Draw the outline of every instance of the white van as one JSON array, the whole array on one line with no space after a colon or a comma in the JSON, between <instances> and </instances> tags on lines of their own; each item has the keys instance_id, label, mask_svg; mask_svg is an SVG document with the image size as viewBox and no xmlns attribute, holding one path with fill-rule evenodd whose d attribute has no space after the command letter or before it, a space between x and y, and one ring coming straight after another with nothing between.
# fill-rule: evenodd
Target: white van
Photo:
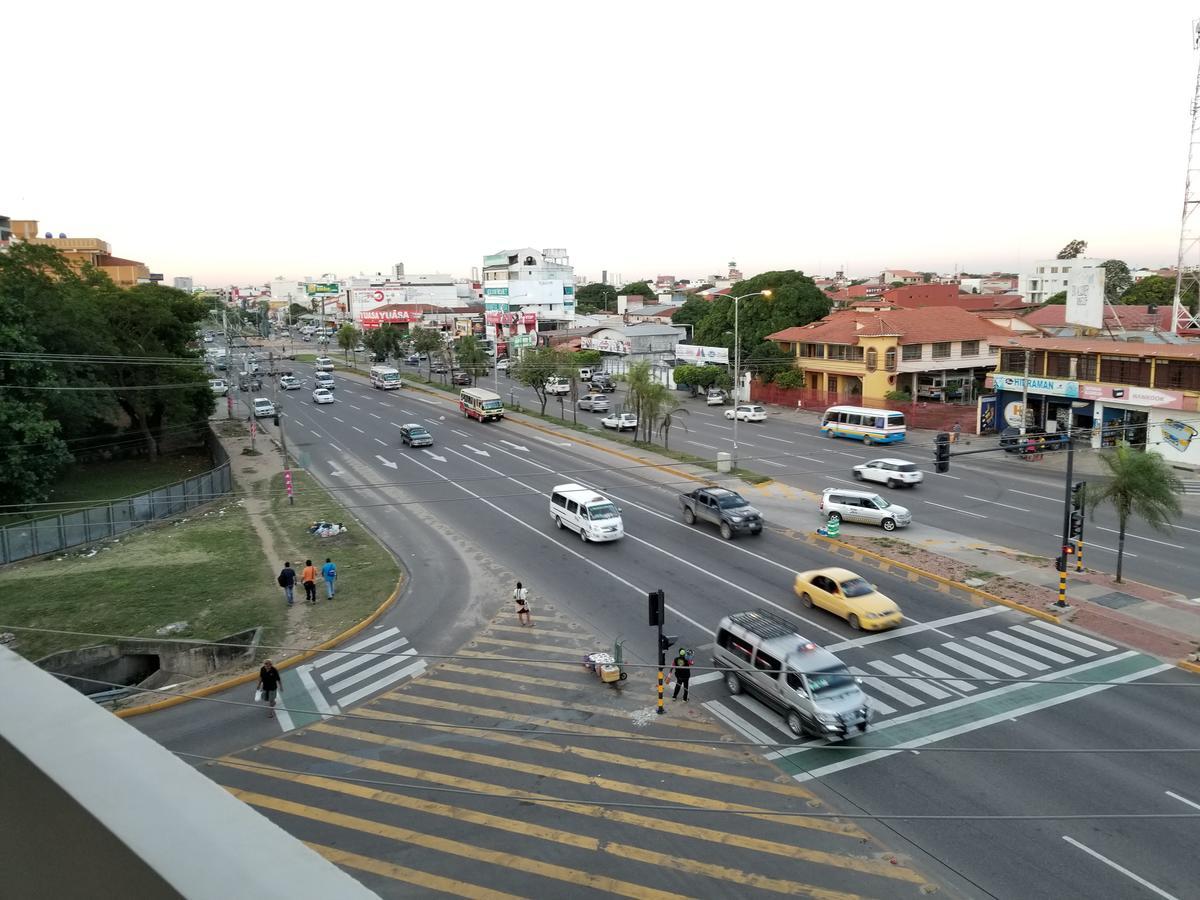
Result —
<instances>
[{"instance_id":1,"label":"white van","mask_svg":"<svg viewBox=\"0 0 1200 900\"><path fill-rule=\"evenodd\" d=\"M550 514L558 529L569 528L578 532L583 542L593 541L600 542L619 540L625 534L619 508L608 498L591 489L578 484L570 483L554 487L550 501Z\"/></svg>"},{"instance_id":2,"label":"white van","mask_svg":"<svg viewBox=\"0 0 1200 900\"><path fill-rule=\"evenodd\" d=\"M399 371L392 367L383 365L374 365L369 371L370 382L374 388L385 390L397 389L403 387Z\"/></svg>"}]
</instances>

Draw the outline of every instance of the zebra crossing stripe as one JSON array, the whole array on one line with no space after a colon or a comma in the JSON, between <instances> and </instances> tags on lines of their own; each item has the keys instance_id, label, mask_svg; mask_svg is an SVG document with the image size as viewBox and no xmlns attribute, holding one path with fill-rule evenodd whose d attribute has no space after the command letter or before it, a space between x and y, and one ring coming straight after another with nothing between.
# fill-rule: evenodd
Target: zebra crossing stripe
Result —
<instances>
[{"instance_id":1,"label":"zebra crossing stripe","mask_svg":"<svg viewBox=\"0 0 1200 900\"><path fill-rule=\"evenodd\" d=\"M1056 652L1036 645L998 630L988 632L992 638L1017 646L1028 652L1061 664L1072 663L1072 659Z\"/></svg>"},{"instance_id":2,"label":"zebra crossing stripe","mask_svg":"<svg viewBox=\"0 0 1200 900\"><path fill-rule=\"evenodd\" d=\"M1038 620L1034 620L1033 624L1042 628L1042 629L1069 639L1086 644L1106 652L1113 651L1116 647L1084 635Z\"/></svg>"},{"instance_id":3,"label":"zebra crossing stripe","mask_svg":"<svg viewBox=\"0 0 1200 900\"><path fill-rule=\"evenodd\" d=\"M905 678L900 685L925 694L935 699L947 699L951 694L923 681L909 678ZM884 661L871 661L869 665L884 674L895 676L906 676L910 674Z\"/></svg>"},{"instance_id":4,"label":"zebra crossing stripe","mask_svg":"<svg viewBox=\"0 0 1200 900\"><path fill-rule=\"evenodd\" d=\"M418 660L417 662L403 668L378 681L373 682L358 690L339 698L343 706L349 705L370 694L388 687L410 675L418 675L426 669L426 664L424 660Z\"/></svg>"},{"instance_id":5,"label":"zebra crossing stripe","mask_svg":"<svg viewBox=\"0 0 1200 900\"><path fill-rule=\"evenodd\" d=\"M1012 630L1061 649L1069 653L1086 658L1094 657L1096 653L1076 644L1061 640L1050 635L1042 634L1025 626L1014 626Z\"/></svg>"},{"instance_id":6,"label":"zebra crossing stripe","mask_svg":"<svg viewBox=\"0 0 1200 900\"><path fill-rule=\"evenodd\" d=\"M327 682L334 678L359 666L372 659L377 659L378 657L367 657L352 655L349 660L325 672L321 673ZM381 646L369 652L375 654L384 654L408 643L407 638L402 637ZM386 663L391 661L387 656L382 660Z\"/></svg>"},{"instance_id":7,"label":"zebra crossing stripe","mask_svg":"<svg viewBox=\"0 0 1200 900\"><path fill-rule=\"evenodd\" d=\"M709 701L704 704L705 708L732 728L745 736L750 740L765 746L769 746L779 743L757 729L748 722L717 701Z\"/></svg>"},{"instance_id":8,"label":"zebra crossing stripe","mask_svg":"<svg viewBox=\"0 0 1200 900\"><path fill-rule=\"evenodd\" d=\"M731 699L751 712L783 734L787 739L792 740L795 736L786 725L783 718L768 708L762 706L742 695L731 695Z\"/></svg>"},{"instance_id":9,"label":"zebra crossing stripe","mask_svg":"<svg viewBox=\"0 0 1200 900\"><path fill-rule=\"evenodd\" d=\"M993 678L994 674L985 672L966 663L960 661L934 648L921 648L918 652L936 660L946 666L974 678L984 679Z\"/></svg>"},{"instance_id":10,"label":"zebra crossing stripe","mask_svg":"<svg viewBox=\"0 0 1200 900\"><path fill-rule=\"evenodd\" d=\"M330 706L325 700L311 673L313 666L306 665L297 668L297 675L311 698L317 711L321 713L324 719L336 714L339 710Z\"/></svg>"},{"instance_id":11,"label":"zebra crossing stripe","mask_svg":"<svg viewBox=\"0 0 1200 900\"><path fill-rule=\"evenodd\" d=\"M985 650L1011 660L1018 664L1035 671L1048 671L1049 666L1039 661L1030 658L1005 647L992 642L980 636L969 636L966 640Z\"/></svg>"},{"instance_id":12,"label":"zebra crossing stripe","mask_svg":"<svg viewBox=\"0 0 1200 900\"><path fill-rule=\"evenodd\" d=\"M345 651L360 651L373 644L399 633L398 627L392 627L360 642L348 646ZM352 655L352 652L338 652L325 655L315 663L314 667L319 669L325 666Z\"/></svg>"},{"instance_id":13,"label":"zebra crossing stripe","mask_svg":"<svg viewBox=\"0 0 1200 900\"><path fill-rule=\"evenodd\" d=\"M862 670L857 668L850 668L851 672L863 678L864 683L876 690L909 707L923 706L923 701L884 681L870 676Z\"/></svg>"},{"instance_id":14,"label":"zebra crossing stripe","mask_svg":"<svg viewBox=\"0 0 1200 900\"><path fill-rule=\"evenodd\" d=\"M401 660L394 657L388 657L377 663L362 670L335 684L329 684L330 691L336 695L345 688L352 686L376 674L399 664ZM416 651L411 648L398 655L402 657L413 657ZM344 698L339 698L340 702L349 702Z\"/></svg>"},{"instance_id":15,"label":"zebra crossing stripe","mask_svg":"<svg viewBox=\"0 0 1200 900\"><path fill-rule=\"evenodd\" d=\"M1007 676L1016 678L1026 674L1023 670L1017 669L1004 663L994 660L987 656L957 642L946 642L941 645L948 650L958 653L983 665L989 666Z\"/></svg>"},{"instance_id":16,"label":"zebra crossing stripe","mask_svg":"<svg viewBox=\"0 0 1200 900\"><path fill-rule=\"evenodd\" d=\"M924 674L933 676L942 680L944 685L963 692L968 692L976 690L976 685L959 680L954 680L952 675L918 659L906 654L898 654L894 659Z\"/></svg>"}]
</instances>

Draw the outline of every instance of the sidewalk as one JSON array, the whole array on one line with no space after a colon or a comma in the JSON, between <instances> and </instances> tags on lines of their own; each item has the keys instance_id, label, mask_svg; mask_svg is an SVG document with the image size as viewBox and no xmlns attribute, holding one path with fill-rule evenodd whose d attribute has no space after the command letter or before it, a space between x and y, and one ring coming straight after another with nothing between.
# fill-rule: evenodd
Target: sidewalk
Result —
<instances>
[{"instance_id":1,"label":"sidewalk","mask_svg":"<svg viewBox=\"0 0 1200 900\"><path fill-rule=\"evenodd\" d=\"M900 565L918 569L940 584L953 585L988 600L995 597L1045 612L1085 630L1172 661L1191 659L1195 671L1200 672L1200 597L1193 599L1149 585L1130 581L1117 585L1109 574L1087 569L1076 573L1073 561L1068 573L1067 610L1057 608L1058 576L1054 560L921 524L888 534L865 526L843 524L841 539L830 541ZM755 486L702 467L679 462L649 450L622 446L619 454L644 464L662 467L664 485L679 489L678 473L738 490L763 512L768 522L805 539L815 538L820 521L815 494L774 480ZM579 442L582 435L544 421L509 412L508 419ZM805 422L816 416L788 410L780 414ZM587 441L600 445L604 438L588 436Z\"/></svg>"}]
</instances>

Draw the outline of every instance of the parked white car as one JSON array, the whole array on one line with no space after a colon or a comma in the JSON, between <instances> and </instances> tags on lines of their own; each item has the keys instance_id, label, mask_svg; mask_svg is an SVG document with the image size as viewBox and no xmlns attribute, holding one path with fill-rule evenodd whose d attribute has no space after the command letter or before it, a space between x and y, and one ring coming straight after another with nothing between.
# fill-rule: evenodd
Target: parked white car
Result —
<instances>
[{"instance_id":1,"label":"parked white car","mask_svg":"<svg viewBox=\"0 0 1200 900\"><path fill-rule=\"evenodd\" d=\"M210 379L209 382L211 390L215 396L225 396L228 391L228 385L224 379Z\"/></svg>"},{"instance_id":2,"label":"parked white car","mask_svg":"<svg viewBox=\"0 0 1200 900\"><path fill-rule=\"evenodd\" d=\"M923 474L914 463L901 459L884 458L853 466L854 477L860 480L884 483L890 488L901 486L914 487L923 481Z\"/></svg>"},{"instance_id":3,"label":"parked white car","mask_svg":"<svg viewBox=\"0 0 1200 900\"><path fill-rule=\"evenodd\" d=\"M274 403L268 398L258 397L253 399L252 404L253 414L255 418L261 418L274 416L276 411Z\"/></svg>"},{"instance_id":4,"label":"parked white car","mask_svg":"<svg viewBox=\"0 0 1200 900\"><path fill-rule=\"evenodd\" d=\"M622 412L622 413L611 415L601 420L601 424L605 427L614 429L618 431L627 430L636 430L638 426L638 421L637 417L634 413Z\"/></svg>"},{"instance_id":5,"label":"parked white car","mask_svg":"<svg viewBox=\"0 0 1200 900\"><path fill-rule=\"evenodd\" d=\"M317 372L332 372L335 368L335 364L331 358L323 356L319 356L315 358L314 367Z\"/></svg>"},{"instance_id":6,"label":"parked white car","mask_svg":"<svg viewBox=\"0 0 1200 900\"><path fill-rule=\"evenodd\" d=\"M726 402L726 395L724 391L720 389L709 389L706 395L706 405L711 406L723 406Z\"/></svg>"},{"instance_id":7,"label":"parked white car","mask_svg":"<svg viewBox=\"0 0 1200 900\"><path fill-rule=\"evenodd\" d=\"M764 407L760 405L748 404L740 405L728 410L724 414L726 418L731 420L736 418L740 421L755 422L761 422L765 421L767 415Z\"/></svg>"},{"instance_id":8,"label":"parked white car","mask_svg":"<svg viewBox=\"0 0 1200 900\"><path fill-rule=\"evenodd\" d=\"M334 396L330 390L326 388L316 388L312 393L312 399L315 404L323 404L336 402Z\"/></svg>"}]
</instances>

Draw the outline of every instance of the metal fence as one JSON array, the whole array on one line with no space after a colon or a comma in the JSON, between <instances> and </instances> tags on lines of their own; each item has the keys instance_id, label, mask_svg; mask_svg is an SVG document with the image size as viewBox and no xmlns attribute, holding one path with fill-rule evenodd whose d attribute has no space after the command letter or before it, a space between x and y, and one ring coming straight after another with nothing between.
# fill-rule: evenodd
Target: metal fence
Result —
<instances>
[{"instance_id":1,"label":"metal fence","mask_svg":"<svg viewBox=\"0 0 1200 900\"><path fill-rule=\"evenodd\" d=\"M228 455L210 432L207 443L217 465L207 472L153 490L71 512L9 525L0 529L0 564L5 564L111 538L157 520L173 516L209 502L232 491L232 482Z\"/></svg>"}]
</instances>

